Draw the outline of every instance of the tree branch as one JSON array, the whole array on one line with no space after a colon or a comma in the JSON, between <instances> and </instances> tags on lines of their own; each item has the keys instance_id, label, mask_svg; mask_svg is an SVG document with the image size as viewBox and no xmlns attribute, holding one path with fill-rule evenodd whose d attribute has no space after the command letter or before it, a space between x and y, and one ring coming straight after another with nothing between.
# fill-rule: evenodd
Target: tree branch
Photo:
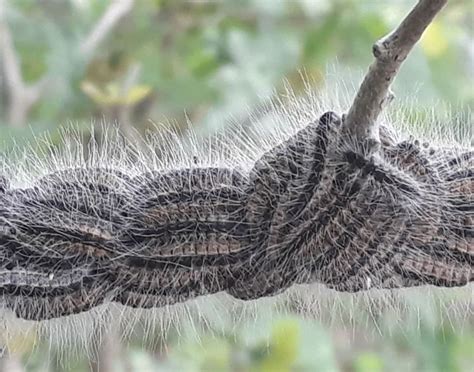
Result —
<instances>
[{"instance_id":1,"label":"tree branch","mask_svg":"<svg viewBox=\"0 0 474 372\"><path fill-rule=\"evenodd\" d=\"M28 114L32 106L39 100L49 78L45 77L39 79L35 84L27 85L23 79L21 71L21 62L15 50L10 30L6 21L5 9L6 5L4 1L0 0L0 56L2 57L5 80L8 91L9 103L7 109L7 120L12 126L21 127L27 120ZM110 5L101 18L86 38L79 48L81 55L87 58L95 51L100 44L123 17L133 8L134 0L118 0L116 1L111 1Z\"/></svg>"},{"instance_id":2,"label":"tree branch","mask_svg":"<svg viewBox=\"0 0 474 372\"><path fill-rule=\"evenodd\" d=\"M90 56L93 52L122 18L130 12L133 7L134 0L122 0L118 1L112 1L110 5L102 17L84 41L80 47L81 54L85 56Z\"/></svg>"},{"instance_id":3,"label":"tree branch","mask_svg":"<svg viewBox=\"0 0 474 372\"><path fill-rule=\"evenodd\" d=\"M11 35L7 24L5 18L5 8L4 1L0 0L0 48L3 61L3 66L5 70L5 80L10 90L17 86L23 85L23 81L21 75L20 68L20 64L16 53L13 47L13 43L11 39Z\"/></svg>"},{"instance_id":4,"label":"tree branch","mask_svg":"<svg viewBox=\"0 0 474 372\"><path fill-rule=\"evenodd\" d=\"M420 0L417 4L402 22L397 29L375 43L373 47L373 54L375 59L363 81L348 113L344 120L343 131L349 138L353 138L364 147L368 145L369 150L379 143L378 128L376 124L379 115L388 99L390 101L389 88L401 65L435 16L447 2L447 0Z\"/></svg>"},{"instance_id":5,"label":"tree branch","mask_svg":"<svg viewBox=\"0 0 474 372\"><path fill-rule=\"evenodd\" d=\"M27 114L31 107L37 102L44 87L46 80L42 79L38 80L35 84L27 85L24 81L21 72L21 64L18 56L14 48L10 30L5 19L5 3L0 0L0 54L2 57L4 73L9 98L8 115L8 121L14 126L21 126L25 122Z\"/></svg>"}]
</instances>

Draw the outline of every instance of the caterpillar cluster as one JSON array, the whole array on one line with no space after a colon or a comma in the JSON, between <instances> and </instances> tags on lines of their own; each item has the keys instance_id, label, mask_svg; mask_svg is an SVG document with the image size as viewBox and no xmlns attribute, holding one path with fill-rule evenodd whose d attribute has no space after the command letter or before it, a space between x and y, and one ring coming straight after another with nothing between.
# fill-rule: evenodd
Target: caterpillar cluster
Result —
<instances>
[{"instance_id":1,"label":"caterpillar cluster","mask_svg":"<svg viewBox=\"0 0 474 372\"><path fill-rule=\"evenodd\" d=\"M118 139L100 152L92 148L92 156L86 161L66 144L68 153L49 154L49 166L5 163L0 190L0 301L3 311L21 319L45 322L49 319L67 317L115 303L135 309L160 308L223 292L235 299L249 301L279 294L294 286L317 284L342 292L357 292L431 285L444 287L463 286L474 280L474 153L471 148L452 145L431 146L413 138L403 139L386 125L381 128L382 147L374 154L367 154L356 145L340 139L341 117L331 112L316 116L314 97L309 96L308 102L297 101L298 109L289 113L279 109L280 120L289 123L290 132L281 129L273 139L269 135L256 146L255 138L240 134L240 142L233 146L205 144L183 147L177 142L159 149L152 147L139 151L130 144L124 148ZM182 153L178 156L162 151L173 147ZM27 176L23 179L15 179L16 172ZM200 154L212 154L204 161ZM176 161L180 156L187 164Z\"/></svg>"}]
</instances>

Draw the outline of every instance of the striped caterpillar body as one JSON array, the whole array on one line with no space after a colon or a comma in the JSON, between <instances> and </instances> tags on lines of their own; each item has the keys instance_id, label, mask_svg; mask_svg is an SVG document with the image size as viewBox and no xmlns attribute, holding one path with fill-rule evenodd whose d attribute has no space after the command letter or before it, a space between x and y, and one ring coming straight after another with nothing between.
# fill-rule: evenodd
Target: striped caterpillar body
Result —
<instances>
[{"instance_id":1,"label":"striped caterpillar body","mask_svg":"<svg viewBox=\"0 0 474 372\"><path fill-rule=\"evenodd\" d=\"M17 186L4 176L0 197L0 288L2 306L24 320L43 321L85 312L107 303L117 303L134 308L156 308L183 302L222 291L239 300L253 300L278 294L295 285L319 283L342 293L430 285L448 287L465 285L474 280L474 210L473 187L474 152L468 148L449 147L434 149L415 140L399 141L382 127L382 147L375 153L370 153L340 138L341 117L331 111L310 121L285 139L275 143L246 167L219 165L172 166L167 169L142 169L138 172L127 172L127 166L118 167L102 161L92 166L86 163L46 172L25 185Z\"/></svg>"}]
</instances>

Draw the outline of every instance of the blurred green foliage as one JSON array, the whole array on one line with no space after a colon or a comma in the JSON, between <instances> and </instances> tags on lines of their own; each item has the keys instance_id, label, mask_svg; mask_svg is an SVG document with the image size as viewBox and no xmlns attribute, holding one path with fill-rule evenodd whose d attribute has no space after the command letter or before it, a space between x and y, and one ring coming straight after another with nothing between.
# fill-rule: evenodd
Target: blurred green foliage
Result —
<instances>
[{"instance_id":1,"label":"blurred green foliage","mask_svg":"<svg viewBox=\"0 0 474 372\"><path fill-rule=\"evenodd\" d=\"M261 309L261 316L253 320L245 320L235 329L230 323L223 329L196 330L197 323L187 325L178 335L170 336L158 347L152 346L153 340L133 342L125 349L120 349L114 356L114 371L183 371L187 372L210 371L235 372L239 371L258 372L322 371L327 372L349 371L360 372L395 371L414 372L454 372L471 371L474 360L474 326L471 321L464 323L463 327L443 324L443 310L432 303L425 303L424 308L436 309L434 318L425 317L424 309L417 309L418 314L401 320L399 327L389 329L385 323L393 321L394 315L381 314L375 318L364 307L350 309L371 318L366 325L359 321L343 327L339 321L331 325L290 312L276 316L269 316L268 308ZM91 362L83 355L64 360L64 355L51 353L47 359L46 345L30 353L32 346L31 342L23 343L17 342L15 351L24 353L23 360L27 371L87 371ZM345 317L350 310L346 308L339 316Z\"/></svg>"},{"instance_id":2,"label":"blurred green foliage","mask_svg":"<svg viewBox=\"0 0 474 372\"><path fill-rule=\"evenodd\" d=\"M25 84L34 84L40 79L46 79L46 86L23 122L13 124L7 116L11 99L8 86L0 81L0 149L21 146L45 131L59 144L58 127L72 123L86 130L92 122L118 120L141 131L152 127L152 122L170 121L180 126L190 120L197 130L209 133L226 125L232 120L246 120L255 103L282 89L285 79L300 94L303 89L302 73L313 81L316 90L325 86L328 71L347 86L357 85L361 74L372 60L370 50L373 42L397 25L415 1L301 0L188 1L154 0L136 1L131 11L117 23L91 55L80 54L81 46L112 3L96 0L18 0L5 2L4 19L10 30ZM170 339L158 355L132 343L126 354L130 370L143 371L438 371L473 371L474 335L471 322L462 334L439 323L436 317L419 326L419 319L410 319L402 329L392 333L389 326L372 338L355 326L348 329L330 329L316 321L290 314L259 328L253 325L219 335L204 332L198 338ZM472 0L451 0L448 6L431 26L404 66L394 85L395 93L402 97L415 95L419 104L412 115L418 117L425 115L423 108L437 100L456 107L457 112L471 112L474 101L474 31L473 26L474 8ZM45 364L41 346L37 352L23 358L28 370L65 370L64 365ZM90 367L87 361L70 362L67 370L84 371ZM116 370L127 370L122 364Z\"/></svg>"},{"instance_id":3,"label":"blurred green foliage","mask_svg":"<svg viewBox=\"0 0 474 372\"><path fill-rule=\"evenodd\" d=\"M48 84L22 126L30 125L34 132L53 131L59 126L69 122L90 124L91 118L113 120L118 119L104 108L104 99L119 106L125 102L103 95L113 89L126 89L119 94L126 98L140 87L148 92L132 102L130 123L141 130L150 127L150 120L157 122L168 120L183 125L188 117L196 127L213 130L229 122L229 118L243 118L259 98L267 97L287 79L298 93L302 85L301 70L315 82L316 86L324 86L327 67L334 63L333 73L348 86L357 85L361 74L372 60L370 48L373 42L395 26L412 5L412 1L376 1L364 2L353 0L305 0L283 1L260 0L205 2L154 0L135 1L133 9L105 36L105 40L87 57L79 53L81 45L107 9L109 2L96 0L20 0L7 3L6 16L20 61L23 79L30 84L41 78L47 78ZM474 103L473 84L472 18L474 12L471 0L454 0L433 24L402 70L395 84L395 92L416 94L420 104L429 104L440 98L464 111ZM139 72L132 83L123 87L132 66L138 66ZM8 91L2 86L1 113L5 113L8 105ZM29 129L15 128L8 133L18 138L28 136ZM7 115L0 115L0 122L8 129ZM91 86L96 93L103 92L101 99L91 92ZM346 67L355 74L344 73Z\"/></svg>"}]
</instances>

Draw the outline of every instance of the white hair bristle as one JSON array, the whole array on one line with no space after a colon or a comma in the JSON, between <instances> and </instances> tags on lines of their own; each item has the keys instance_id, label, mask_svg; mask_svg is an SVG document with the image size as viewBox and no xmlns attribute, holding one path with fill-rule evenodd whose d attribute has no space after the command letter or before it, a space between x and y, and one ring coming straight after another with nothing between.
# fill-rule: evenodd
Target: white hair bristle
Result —
<instances>
[{"instance_id":1,"label":"white hair bristle","mask_svg":"<svg viewBox=\"0 0 474 372\"><path fill-rule=\"evenodd\" d=\"M43 341L61 353L94 354L100 340L113 325L125 339L138 336L146 344L158 332L163 340L169 329L184 333L188 327L214 332L229 331L229 326L236 330L241 324L257 323L271 314L275 317L285 313L298 312L306 318L317 319L331 325L342 324L346 327L367 326L371 323L375 332L397 327L404 328L405 317L414 315L418 317L432 316L454 328L463 327L473 319L473 286L443 289L428 286L396 290L372 290L355 293L339 293L319 285L295 285L278 296L249 301L240 301L221 293L202 297L182 303L154 309L133 309L110 302L83 313L39 322L22 320L6 309L0 310L0 344L6 348L21 335L34 334L36 342ZM235 123L209 137L201 135L189 125L183 136L179 136L170 124L156 124L156 129L145 136L134 140L125 138L114 125L92 125L90 139L84 143L80 130L68 128L62 131L60 146L52 146L49 138L39 138L26 148L18 148L3 156L0 171L10 182L12 188L30 187L41 177L62 170L73 168L99 168L116 169L132 177L145 172L212 166L249 171L257 160L267 151L286 140L309 123L316 121L325 111L346 112L354 91L339 85L326 88L324 92L312 90L309 84L304 95L297 95L289 88L252 113L247 127ZM431 147L453 151L472 147L474 125L471 117L457 117L451 114L440 117L438 112L426 110L415 121L407 119L407 105L395 102L384 114L380 121L400 141L411 136L430 143ZM380 327L380 314L395 313L393 324ZM367 276L366 285L369 290L375 283Z\"/></svg>"}]
</instances>

